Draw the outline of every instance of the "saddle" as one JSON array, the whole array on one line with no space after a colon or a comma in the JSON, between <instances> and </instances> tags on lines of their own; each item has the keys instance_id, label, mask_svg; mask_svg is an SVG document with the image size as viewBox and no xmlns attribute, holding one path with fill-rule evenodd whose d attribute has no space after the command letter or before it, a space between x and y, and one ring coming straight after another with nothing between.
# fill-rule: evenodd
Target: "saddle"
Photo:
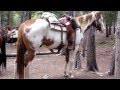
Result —
<instances>
[{"instance_id":1,"label":"saddle","mask_svg":"<svg viewBox=\"0 0 120 90\"><path fill-rule=\"evenodd\" d=\"M66 25L63 24L59 22L51 22L50 25L51 30L54 30L62 32L63 30L63 32L67 32Z\"/></svg>"},{"instance_id":2,"label":"saddle","mask_svg":"<svg viewBox=\"0 0 120 90\"><path fill-rule=\"evenodd\" d=\"M75 41L76 33L75 32L77 27L78 29L78 25L75 24L75 20L71 19L70 25L68 25L68 26L58 21L50 22L49 21L51 30L53 30L61 32L61 40L63 44L63 32L66 32L67 33L68 47L70 49L74 50L75 45ZM72 47L71 48L71 46L72 46Z\"/></svg>"}]
</instances>

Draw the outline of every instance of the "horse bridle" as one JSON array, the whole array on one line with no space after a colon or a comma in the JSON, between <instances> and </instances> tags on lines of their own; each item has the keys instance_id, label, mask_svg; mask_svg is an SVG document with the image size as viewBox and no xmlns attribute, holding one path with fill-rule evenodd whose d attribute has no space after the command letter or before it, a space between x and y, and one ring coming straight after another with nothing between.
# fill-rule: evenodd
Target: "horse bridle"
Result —
<instances>
[{"instance_id":1,"label":"horse bridle","mask_svg":"<svg viewBox=\"0 0 120 90\"><path fill-rule=\"evenodd\" d=\"M99 22L100 17L97 17L95 14L96 20L92 23L95 23L95 27L100 29L98 29L100 32L101 28L101 24Z\"/></svg>"}]
</instances>

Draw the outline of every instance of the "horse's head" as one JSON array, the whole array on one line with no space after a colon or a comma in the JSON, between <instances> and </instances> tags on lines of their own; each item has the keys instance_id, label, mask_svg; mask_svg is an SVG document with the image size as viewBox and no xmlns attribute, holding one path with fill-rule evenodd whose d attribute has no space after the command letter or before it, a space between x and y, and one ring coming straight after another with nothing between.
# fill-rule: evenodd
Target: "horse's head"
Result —
<instances>
[{"instance_id":1,"label":"horse's head","mask_svg":"<svg viewBox=\"0 0 120 90\"><path fill-rule=\"evenodd\" d=\"M57 16L55 14L48 12L44 12L41 17L41 18L49 20L49 22L51 22L58 21Z\"/></svg>"},{"instance_id":2,"label":"horse's head","mask_svg":"<svg viewBox=\"0 0 120 90\"><path fill-rule=\"evenodd\" d=\"M93 24L97 29L98 30L103 33L105 29L105 27L102 13L103 12L97 11L92 12L94 13L95 17L95 22L94 20Z\"/></svg>"}]
</instances>

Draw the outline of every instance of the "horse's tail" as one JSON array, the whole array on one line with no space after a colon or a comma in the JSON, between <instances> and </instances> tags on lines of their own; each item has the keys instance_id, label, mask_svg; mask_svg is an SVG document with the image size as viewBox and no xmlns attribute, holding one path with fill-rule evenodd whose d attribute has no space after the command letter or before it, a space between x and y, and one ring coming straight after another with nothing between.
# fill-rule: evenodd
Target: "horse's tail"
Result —
<instances>
[{"instance_id":1,"label":"horse's tail","mask_svg":"<svg viewBox=\"0 0 120 90\"><path fill-rule=\"evenodd\" d=\"M18 78L23 79L24 77L24 57L25 51L25 47L22 37L22 33L21 35L22 31L20 31L19 34L18 42L17 49L17 72Z\"/></svg>"},{"instance_id":2,"label":"horse's tail","mask_svg":"<svg viewBox=\"0 0 120 90\"><path fill-rule=\"evenodd\" d=\"M0 60L0 65L2 65L6 70L6 41L4 40L6 40L4 36L2 34L2 43L1 47Z\"/></svg>"}]
</instances>

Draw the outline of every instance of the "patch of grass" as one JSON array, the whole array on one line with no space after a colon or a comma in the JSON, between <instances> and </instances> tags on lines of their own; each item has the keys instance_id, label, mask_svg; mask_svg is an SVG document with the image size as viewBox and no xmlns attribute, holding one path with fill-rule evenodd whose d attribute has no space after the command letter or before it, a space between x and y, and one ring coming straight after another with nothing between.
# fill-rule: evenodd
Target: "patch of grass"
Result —
<instances>
[{"instance_id":1,"label":"patch of grass","mask_svg":"<svg viewBox=\"0 0 120 90\"><path fill-rule=\"evenodd\" d=\"M98 45L101 45L112 46L115 44L115 40L107 39L103 39L105 40L100 40L96 41L97 46Z\"/></svg>"}]
</instances>

